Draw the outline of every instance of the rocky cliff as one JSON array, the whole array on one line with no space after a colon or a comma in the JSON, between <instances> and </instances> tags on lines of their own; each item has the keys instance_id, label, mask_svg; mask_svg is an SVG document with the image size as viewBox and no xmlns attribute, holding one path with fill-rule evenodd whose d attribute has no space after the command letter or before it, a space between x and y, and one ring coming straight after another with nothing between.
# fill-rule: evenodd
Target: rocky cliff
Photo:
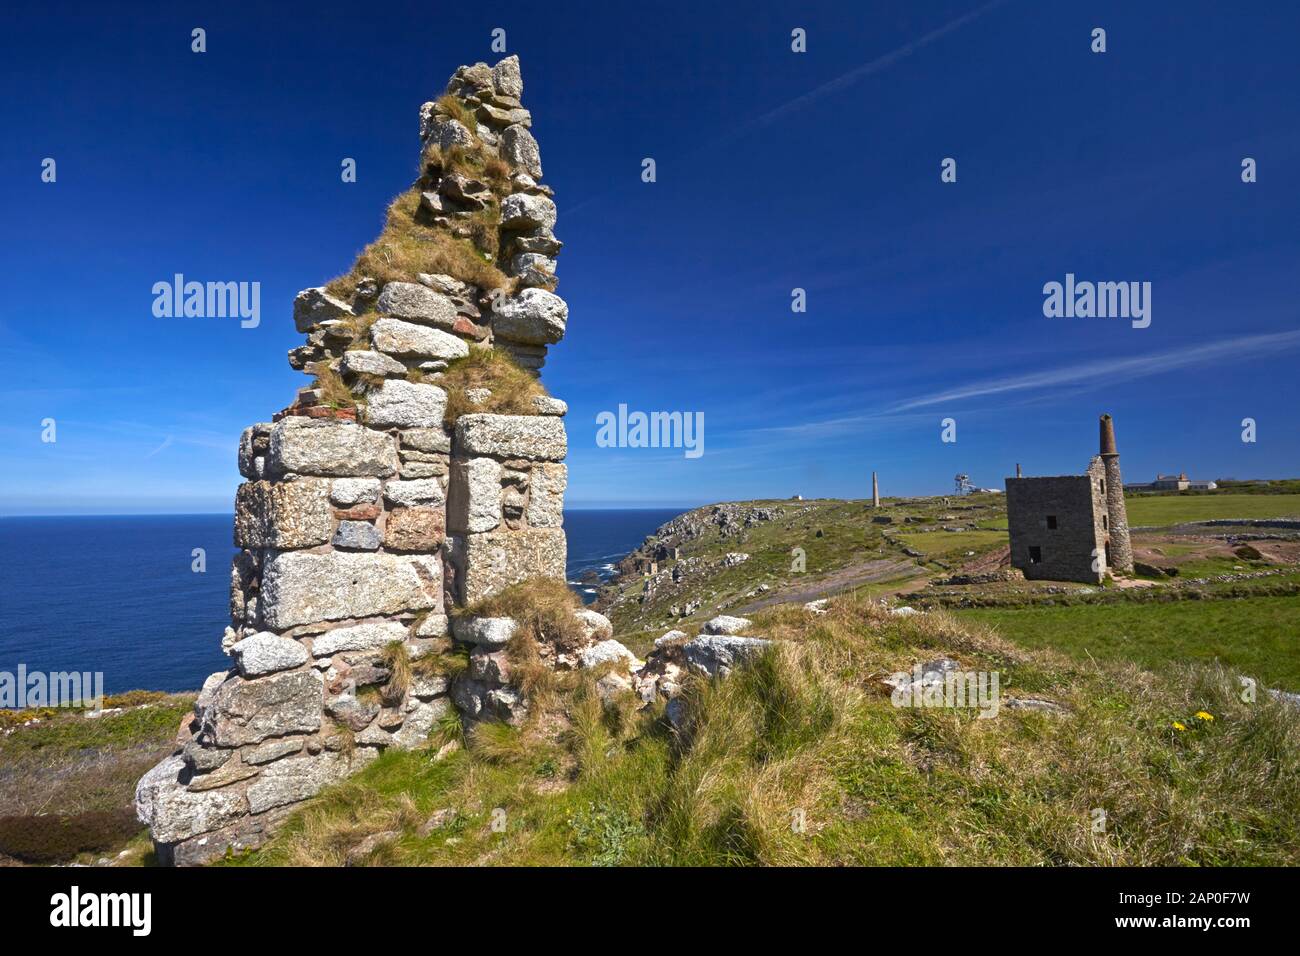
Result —
<instances>
[{"instance_id":1,"label":"rocky cliff","mask_svg":"<svg viewBox=\"0 0 1300 956\"><path fill-rule=\"evenodd\" d=\"M529 578L564 579L565 403L547 395L537 379L548 349L566 332L568 307L555 293L556 213L526 109L517 57L457 69L442 96L420 108L420 178L391 204L383 231L345 275L296 296L292 319L307 341L289 353L290 365L315 377L287 409L243 432L238 467L246 480L236 492L230 626L222 642L233 666L210 677L178 732L176 750L140 780L135 802L164 862L193 863L260 842L299 802L369 762L385 749L419 747L444 720L515 719L524 703L498 672L455 664L499 651L514 628L506 621L447 616Z\"/></svg>"}]
</instances>

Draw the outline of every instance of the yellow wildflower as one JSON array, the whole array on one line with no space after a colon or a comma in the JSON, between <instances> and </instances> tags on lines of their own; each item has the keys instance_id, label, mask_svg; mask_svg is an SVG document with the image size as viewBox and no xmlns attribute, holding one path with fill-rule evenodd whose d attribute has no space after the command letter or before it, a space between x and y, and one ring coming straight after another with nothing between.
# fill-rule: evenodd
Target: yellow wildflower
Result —
<instances>
[{"instance_id":1,"label":"yellow wildflower","mask_svg":"<svg viewBox=\"0 0 1300 956\"><path fill-rule=\"evenodd\" d=\"M1186 726L1182 723L1178 721L1174 721L1172 724L1173 728L1177 730L1182 731L1186 730Z\"/></svg>"},{"instance_id":2,"label":"yellow wildflower","mask_svg":"<svg viewBox=\"0 0 1300 956\"><path fill-rule=\"evenodd\" d=\"M1206 722L1211 722L1215 719L1213 715L1203 710L1196 712L1195 717Z\"/></svg>"}]
</instances>

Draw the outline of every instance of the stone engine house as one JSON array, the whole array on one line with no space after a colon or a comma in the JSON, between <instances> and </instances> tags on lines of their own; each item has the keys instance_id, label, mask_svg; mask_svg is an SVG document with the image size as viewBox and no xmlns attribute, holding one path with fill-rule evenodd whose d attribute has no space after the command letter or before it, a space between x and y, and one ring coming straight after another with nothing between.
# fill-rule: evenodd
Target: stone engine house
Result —
<instances>
[{"instance_id":1,"label":"stone engine house","mask_svg":"<svg viewBox=\"0 0 1300 956\"><path fill-rule=\"evenodd\" d=\"M1082 475L1007 478L1005 482L1011 564L1024 572L1026 578L1101 583L1107 571L1131 573L1133 561L1118 454L1111 415L1103 414L1100 419L1100 450Z\"/></svg>"}]
</instances>

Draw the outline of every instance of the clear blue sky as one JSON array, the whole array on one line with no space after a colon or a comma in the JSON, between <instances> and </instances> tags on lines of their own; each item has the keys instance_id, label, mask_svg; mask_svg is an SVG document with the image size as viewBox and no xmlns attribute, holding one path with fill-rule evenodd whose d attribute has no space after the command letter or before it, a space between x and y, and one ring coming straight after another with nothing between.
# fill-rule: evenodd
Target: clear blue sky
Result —
<instances>
[{"instance_id":1,"label":"clear blue sky","mask_svg":"<svg viewBox=\"0 0 1300 956\"><path fill-rule=\"evenodd\" d=\"M0 40L0 186L6 283L0 309L6 363L0 391L0 513L230 510L239 431L287 404L305 379L287 366L293 294L345 270L414 173L419 103L436 96L456 64L489 59L491 28L502 27L521 64L547 177L559 202L560 289L571 309L568 337L553 350L542 378L569 406L571 506L680 505L759 496L865 496L875 468L888 495L945 492L957 470L994 487L1021 461L1028 474L1077 473L1095 451L1097 414L1114 413L1128 480L1176 469L1204 478L1299 475L1300 62L1294 49L1300 18L1295 4L946 2L560 4L159 4L33 5L5 11ZM262 325L242 330L236 320L154 318L151 285L180 271L190 279L262 282ZM618 407L705 412L705 452L596 448L596 414ZM1065 277L1152 282L1152 322L1044 318L1042 285ZM192 27L207 29L208 53L190 53ZM340 182L342 158L357 158L359 182ZM808 313L790 312L791 288L807 289ZM1259 442L1241 443L1242 418L1258 420ZM790 52L792 28L807 29L808 53ZM58 183L40 182L42 158L57 159ZM942 158L957 159L958 182L940 183ZM1090 53L1090 31L1106 28L1108 52ZM1240 162L1256 158L1259 182L1242 184ZM957 443L940 442L942 418L957 419ZM43 418L57 419L58 442L40 442ZM642 158L656 159L658 182L640 182Z\"/></svg>"}]
</instances>

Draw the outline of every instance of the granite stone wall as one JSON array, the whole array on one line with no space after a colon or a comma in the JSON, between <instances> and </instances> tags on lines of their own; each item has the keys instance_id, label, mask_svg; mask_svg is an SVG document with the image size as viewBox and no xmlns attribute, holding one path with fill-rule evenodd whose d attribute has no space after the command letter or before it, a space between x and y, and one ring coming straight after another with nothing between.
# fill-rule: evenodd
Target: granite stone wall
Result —
<instances>
[{"instance_id":1,"label":"granite stone wall","mask_svg":"<svg viewBox=\"0 0 1300 956\"><path fill-rule=\"evenodd\" d=\"M232 666L209 677L177 736L176 751L139 781L136 802L164 863L202 863L233 849L257 846L300 801L367 764L386 748L422 747L442 720L512 719L524 709L500 653L512 624L463 616L450 629L448 613L533 576L564 580L566 552L562 505L567 482L564 403L537 390L521 413L495 413L491 383L456 396L467 413L450 417L448 370L477 350L498 350L535 377L566 330L568 307L555 293L556 215L522 94L518 59L510 56L493 66L481 63L456 70L444 95L420 110L421 175L393 221L406 230L382 235L346 277L296 296L292 320L307 340L289 353L290 365L316 377L286 409L244 431L238 449L242 483L236 491L230 623L222 642ZM475 652L478 693L452 692L453 667L443 666L459 640ZM394 275L390 263L420 261L427 246L430 261L467 264L460 275L421 271Z\"/></svg>"}]
</instances>

